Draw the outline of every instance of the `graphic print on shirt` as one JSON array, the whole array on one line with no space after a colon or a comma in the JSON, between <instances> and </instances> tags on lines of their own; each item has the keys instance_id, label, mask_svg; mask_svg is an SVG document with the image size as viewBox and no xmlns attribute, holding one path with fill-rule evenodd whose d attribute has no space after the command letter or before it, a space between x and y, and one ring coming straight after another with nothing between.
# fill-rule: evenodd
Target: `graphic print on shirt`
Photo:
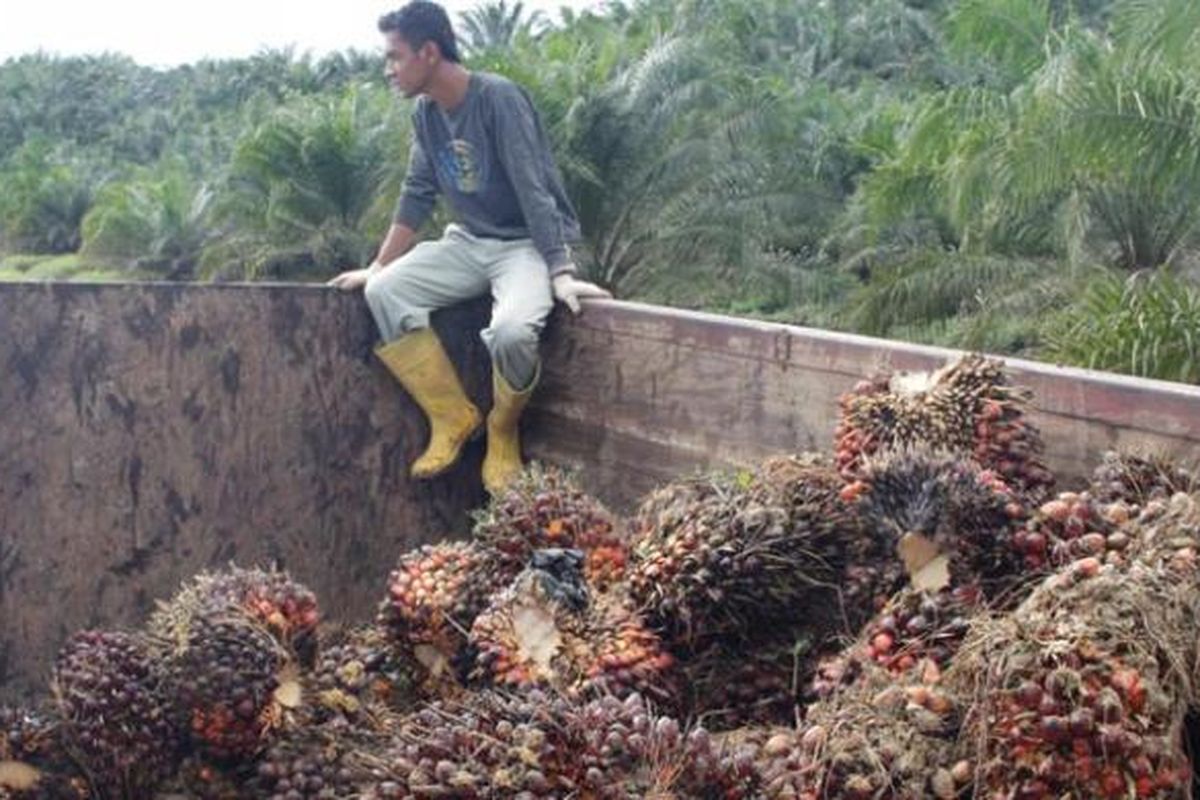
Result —
<instances>
[{"instance_id":1,"label":"graphic print on shirt","mask_svg":"<svg viewBox=\"0 0 1200 800\"><path fill-rule=\"evenodd\" d=\"M438 155L438 167L445 181L463 194L473 194L478 191L485 177L482 173L482 168L474 148L470 142L462 139L455 139L448 142Z\"/></svg>"}]
</instances>

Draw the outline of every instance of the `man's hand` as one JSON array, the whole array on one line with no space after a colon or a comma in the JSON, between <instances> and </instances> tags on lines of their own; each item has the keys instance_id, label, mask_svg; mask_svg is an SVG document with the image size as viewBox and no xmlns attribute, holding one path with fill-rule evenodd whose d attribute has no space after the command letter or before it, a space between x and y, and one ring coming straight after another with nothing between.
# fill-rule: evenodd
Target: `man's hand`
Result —
<instances>
[{"instance_id":1,"label":"man's hand","mask_svg":"<svg viewBox=\"0 0 1200 800\"><path fill-rule=\"evenodd\" d=\"M573 313L578 314L581 309L580 300L591 298L612 298L611 293L594 284L576 279L571 273L561 273L552 278L552 288L555 299L565 304Z\"/></svg>"},{"instance_id":2,"label":"man's hand","mask_svg":"<svg viewBox=\"0 0 1200 800\"><path fill-rule=\"evenodd\" d=\"M371 274L377 270L375 264L366 268L345 271L328 281L326 285L347 291L362 288L366 283Z\"/></svg>"}]
</instances>

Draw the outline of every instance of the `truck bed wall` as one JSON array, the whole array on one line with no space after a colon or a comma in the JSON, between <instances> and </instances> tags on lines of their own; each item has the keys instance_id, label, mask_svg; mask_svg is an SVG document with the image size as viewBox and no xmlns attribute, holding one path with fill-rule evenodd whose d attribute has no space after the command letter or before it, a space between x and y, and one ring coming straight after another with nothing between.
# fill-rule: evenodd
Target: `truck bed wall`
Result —
<instances>
[{"instance_id":1,"label":"truck bed wall","mask_svg":"<svg viewBox=\"0 0 1200 800\"><path fill-rule=\"evenodd\" d=\"M328 618L359 620L370 617L397 554L413 546L468 532L470 510L484 500L478 477L483 443L471 444L460 467L428 484L408 481L405 467L423 446L425 431L419 412L370 353L376 335L361 298L313 286L0 284L0 685L0 701L43 689L54 654L69 632L87 626L135 626L187 576L234 561L242 565L279 563L316 591ZM838 394L877 368L925 369L942 365L954 352L634 304L593 303L580 318L557 314L546 331L544 378L526 420L526 449L535 457L577 467L586 486L619 510L628 510L647 489L700 467L750 463L775 452L830 448ZM1034 389L1051 465L1070 479L1082 480L1109 446L1142 446L1194 459L1200 440L1200 389L1013 361L1018 380ZM486 322L487 302L441 312L434 322L478 403L489 406L489 366L476 332Z\"/></svg>"}]
</instances>

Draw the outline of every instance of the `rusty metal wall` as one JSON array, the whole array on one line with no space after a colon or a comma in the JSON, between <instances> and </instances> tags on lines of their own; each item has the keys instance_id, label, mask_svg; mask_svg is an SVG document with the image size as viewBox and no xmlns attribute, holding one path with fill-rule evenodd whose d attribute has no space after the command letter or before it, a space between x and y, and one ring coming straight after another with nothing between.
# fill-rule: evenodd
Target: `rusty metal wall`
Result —
<instances>
[{"instance_id":1,"label":"rusty metal wall","mask_svg":"<svg viewBox=\"0 0 1200 800\"><path fill-rule=\"evenodd\" d=\"M375 334L361 297L318 287L270 286L0 284L0 674L0 700L42 687L50 660L65 635L80 627L134 625L182 579L208 566L279 562L316 590L329 617L364 619L382 595L384 577L400 551L417 544L466 532L469 510L483 500L478 478L482 444L472 443L460 468L426 485L407 481L404 468L424 443L425 427L413 405L370 354ZM544 341L544 378L526 419L526 448L534 457L578 467L585 485L617 509L626 510L649 488L696 468L752 462L778 452L831 447L838 395L877 368L928 369L958 355L951 351L621 302L596 302L577 318L555 314ZM1018 381L1032 387L1051 465L1070 480L1086 475L1109 446L1142 446L1189 458L1200 457L1200 388L1010 361ZM487 357L475 333L488 315L486 300L434 319L472 394L486 409L489 389Z\"/></svg>"},{"instance_id":2,"label":"rusty metal wall","mask_svg":"<svg viewBox=\"0 0 1200 800\"><path fill-rule=\"evenodd\" d=\"M448 476L421 485L408 481L405 467L423 444L425 428L416 409L371 353L375 332L362 298L318 287L146 285L0 284L0 669L0 699L43 687L49 663L63 638L78 627L135 625L186 576L236 560L241 565L281 563L314 589L329 616L365 619L383 594L385 575L403 548L467 531L466 510L483 500L478 477L482 446L472 445L465 463ZM486 353L475 334L488 310L479 304L445 312L434 321L456 361L466 365L466 383L483 403L490 389Z\"/></svg>"}]
</instances>

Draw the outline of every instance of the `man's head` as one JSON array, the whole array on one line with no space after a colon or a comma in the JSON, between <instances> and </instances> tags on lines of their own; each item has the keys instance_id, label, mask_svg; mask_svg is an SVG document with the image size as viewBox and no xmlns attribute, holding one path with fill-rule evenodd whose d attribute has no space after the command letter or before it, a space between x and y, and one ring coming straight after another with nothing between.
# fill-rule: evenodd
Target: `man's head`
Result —
<instances>
[{"instance_id":1,"label":"man's head","mask_svg":"<svg viewBox=\"0 0 1200 800\"><path fill-rule=\"evenodd\" d=\"M443 62L459 63L459 56L455 35L445 10L439 4L425 0L412 0L404 6L381 17L377 26L386 39L387 76L390 82L407 97L413 97L425 91L436 68Z\"/></svg>"}]
</instances>

